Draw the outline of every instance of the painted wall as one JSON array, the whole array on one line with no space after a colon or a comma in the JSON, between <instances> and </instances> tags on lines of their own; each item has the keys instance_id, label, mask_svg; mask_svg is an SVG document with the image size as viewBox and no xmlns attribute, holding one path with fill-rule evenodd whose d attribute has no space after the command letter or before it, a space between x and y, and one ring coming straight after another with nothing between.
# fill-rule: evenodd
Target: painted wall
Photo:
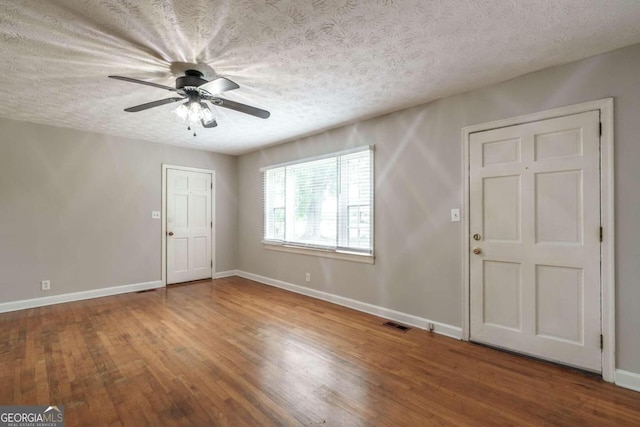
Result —
<instances>
[{"instance_id":1,"label":"painted wall","mask_svg":"<svg viewBox=\"0 0 640 427\"><path fill-rule=\"evenodd\" d=\"M495 85L344 127L242 156L239 163L239 270L312 288L456 326L462 324L462 223L450 223L450 209L463 207L461 127L608 97L615 97L616 262L617 346L617 367L632 372L640 372L640 202L640 44L573 63L537 72ZM262 245L261 180L259 167L340 150L367 144L376 144L375 266L352 262L265 250ZM304 279L306 271L312 274L312 282L306 283Z\"/></svg>"},{"instance_id":2,"label":"painted wall","mask_svg":"<svg viewBox=\"0 0 640 427\"><path fill-rule=\"evenodd\" d=\"M161 280L161 220L151 218L151 210L161 210L161 163L212 169L216 170L216 270L222 271L236 268L237 244L237 158L189 149L22 122L0 119L0 303L95 289ZM51 280L51 292L40 291L40 282L43 278Z\"/></svg>"}]
</instances>

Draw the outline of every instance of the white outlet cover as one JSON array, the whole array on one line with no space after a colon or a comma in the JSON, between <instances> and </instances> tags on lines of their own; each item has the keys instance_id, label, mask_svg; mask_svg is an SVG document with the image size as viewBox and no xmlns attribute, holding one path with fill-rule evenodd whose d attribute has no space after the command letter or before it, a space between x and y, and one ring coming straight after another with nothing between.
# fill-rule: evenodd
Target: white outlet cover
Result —
<instances>
[{"instance_id":1,"label":"white outlet cover","mask_svg":"<svg viewBox=\"0 0 640 427\"><path fill-rule=\"evenodd\" d=\"M160 211L152 211L152 216L151 214L152 219L159 219L161 218L161 214Z\"/></svg>"},{"instance_id":2,"label":"white outlet cover","mask_svg":"<svg viewBox=\"0 0 640 427\"><path fill-rule=\"evenodd\" d=\"M459 222L460 220L460 209L451 209L451 221L454 222Z\"/></svg>"}]
</instances>

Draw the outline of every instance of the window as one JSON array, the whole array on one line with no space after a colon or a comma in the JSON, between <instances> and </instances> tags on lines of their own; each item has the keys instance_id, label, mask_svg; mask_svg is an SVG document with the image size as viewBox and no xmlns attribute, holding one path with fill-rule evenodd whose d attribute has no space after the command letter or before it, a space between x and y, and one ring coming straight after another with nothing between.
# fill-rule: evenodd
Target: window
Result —
<instances>
[{"instance_id":1,"label":"window","mask_svg":"<svg viewBox=\"0 0 640 427\"><path fill-rule=\"evenodd\" d=\"M359 253L365 255L373 255L373 147L366 147L294 163L263 168L264 196L264 243L320 249L327 251Z\"/></svg>"}]
</instances>

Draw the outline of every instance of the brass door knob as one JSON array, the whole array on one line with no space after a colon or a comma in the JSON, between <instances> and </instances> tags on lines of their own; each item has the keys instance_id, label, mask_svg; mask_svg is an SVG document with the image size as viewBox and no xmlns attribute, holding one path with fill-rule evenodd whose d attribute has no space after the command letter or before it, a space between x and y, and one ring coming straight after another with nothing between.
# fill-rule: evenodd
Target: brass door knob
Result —
<instances>
[{"instance_id":1,"label":"brass door knob","mask_svg":"<svg viewBox=\"0 0 640 427\"><path fill-rule=\"evenodd\" d=\"M476 247L472 249L472 252L477 255L481 253L482 251L482 249L478 247Z\"/></svg>"},{"instance_id":2,"label":"brass door knob","mask_svg":"<svg viewBox=\"0 0 640 427\"><path fill-rule=\"evenodd\" d=\"M175 234L172 232L168 232L169 237L170 236L173 236Z\"/></svg>"}]
</instances>

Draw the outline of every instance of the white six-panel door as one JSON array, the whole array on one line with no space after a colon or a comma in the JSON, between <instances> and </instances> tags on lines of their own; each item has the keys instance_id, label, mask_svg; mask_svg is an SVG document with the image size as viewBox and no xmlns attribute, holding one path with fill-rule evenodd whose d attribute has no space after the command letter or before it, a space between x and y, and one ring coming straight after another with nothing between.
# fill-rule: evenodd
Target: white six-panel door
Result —
<instances>
[{"instance_id":1,"label":"white six-panel door","mask_svg":"<svg viewBox=\"0 0 640 427\"><path fill-rule=\"evenodd\" d=\"M208 278L212 278L212 258L211 249L212 227L211 192L212 174L172 169L167 169L166 221L167 239L167 284L172 284Z\"/></svg>"},{"instance_id":2,"label":"white six-panel door","mask_svg":"<svg viewBox=\"0 0 640 427\"><path fill-rule=\"evenodd\" d=\"M513 350L597 372L602 371L600 342L601 328L599 162L599 111L578 114L471 134L469 151L471 252L470 257L470 340Z\"/></svg>"}]
</instances>

